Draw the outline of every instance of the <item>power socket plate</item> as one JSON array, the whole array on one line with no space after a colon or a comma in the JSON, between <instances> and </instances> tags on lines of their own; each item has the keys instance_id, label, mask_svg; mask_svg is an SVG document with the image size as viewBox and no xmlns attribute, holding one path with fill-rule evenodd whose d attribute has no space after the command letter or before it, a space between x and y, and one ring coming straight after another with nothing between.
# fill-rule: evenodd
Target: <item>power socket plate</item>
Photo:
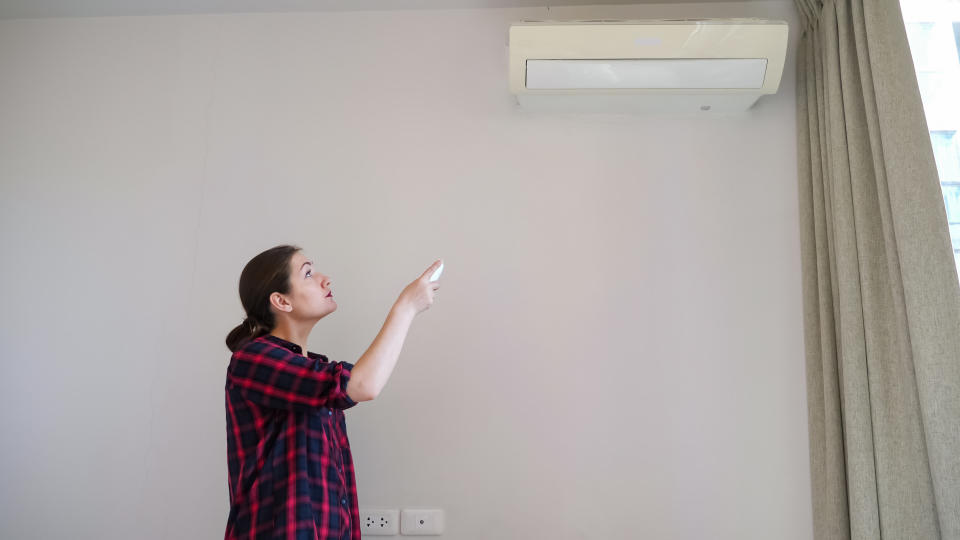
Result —
<instances>
[{"instance_id":1,"label":"power socket plate","mask_svg":"<svg viewBox=\"0 0 960 540\"><path fill-rule=\"evenodd\" d=\"M361 508L359 512L360 518L361 537L372 536L393 536L399 534L399 512L395 509L365 509Z\"/></svg>"}]
</instances>

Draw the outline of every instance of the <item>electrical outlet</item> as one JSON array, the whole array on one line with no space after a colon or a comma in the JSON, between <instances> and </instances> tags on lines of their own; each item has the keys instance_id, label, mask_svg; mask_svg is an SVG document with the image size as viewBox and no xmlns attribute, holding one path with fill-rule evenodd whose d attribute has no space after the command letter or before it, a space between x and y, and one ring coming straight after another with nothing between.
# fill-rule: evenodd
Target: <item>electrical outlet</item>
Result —
<instances>
[{"instance_id":1,"label":"electrical outlet","mask_svg":"<svg viewBox=\"0 0 960 540\"><path fill-rule=\"evenodd\" d=\"M365 537L378 535L391 536L399 534L399 519L398 510L388 509L363 509L361 508L359 512L360 516L360 522L361 536Z\"/></svg>"},{"instance_id":2,"label":"electrical outlet","mask_svg":"<svg viewBox=\"0 0 960 540\"><path fill-rule=\"evenodd\" d=\"M444 530L444 513L442 509L404 509L401 513L401 535L441 535Z\"/></svg>"}]
</instances>

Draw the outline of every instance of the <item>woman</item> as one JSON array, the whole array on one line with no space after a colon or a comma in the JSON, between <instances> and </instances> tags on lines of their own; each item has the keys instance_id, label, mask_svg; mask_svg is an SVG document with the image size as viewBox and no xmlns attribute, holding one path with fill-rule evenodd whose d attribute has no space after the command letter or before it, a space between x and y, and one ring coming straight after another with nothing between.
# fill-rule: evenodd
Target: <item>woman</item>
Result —
<instances>
[{"instance_id":1,"label":"woman","mask_svg":"<svg viewBox=\"0 0 960 540\"><path fill-rule=\"evenodd\" d=\"M317 271L299 247L282 245L258 254L243 268L238 291L248 318L228 334L226 344L233 353L226 374L226 412L230 508L225 539L360 539L359 516L353 463L348 441L343 410L361 402L375 399L389 379L414 316L430 307L440 283L428 281L439 260L402 291L375 340L355 364L329 361L326 356L306 350L309 333L318 321L338 308L330 289L330 279Z\"/></svg>"}]
</instances>

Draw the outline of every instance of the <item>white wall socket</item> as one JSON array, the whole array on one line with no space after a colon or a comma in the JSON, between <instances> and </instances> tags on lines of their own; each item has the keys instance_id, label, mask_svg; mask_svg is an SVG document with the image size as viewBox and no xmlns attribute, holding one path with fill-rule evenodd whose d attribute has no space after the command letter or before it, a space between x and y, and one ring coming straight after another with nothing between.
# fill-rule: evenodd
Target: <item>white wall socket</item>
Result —
<instances>
[{"instance_id":1,"label":"white wall socket","mask_svg":"<svg viewBox=\"0 0 960 540\"><path fill-rule=\"evenodd\" d=\"M401 518L400 523L402 535L441 535L444 530L444 513L442 509L403 509L401 513Z\"/></svg>"},{"instance_id":2,"label":"white wall socket","mask_svg":"<svg viewBox=\"0 0 960 540\"><path fill-rule=\"evenodd\" d=\"M360 509L359 513L360 518L361 537L380 535L385 536L391 536L399 534L399 515L398 510L390 509Z\"/></svg>"}]
</instances>

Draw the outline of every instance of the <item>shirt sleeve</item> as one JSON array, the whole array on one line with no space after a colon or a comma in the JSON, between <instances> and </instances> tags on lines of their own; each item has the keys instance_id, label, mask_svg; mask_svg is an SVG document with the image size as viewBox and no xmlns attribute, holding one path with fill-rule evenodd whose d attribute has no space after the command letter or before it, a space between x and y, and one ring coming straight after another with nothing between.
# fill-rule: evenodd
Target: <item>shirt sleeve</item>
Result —
<instances>
[{"instance_id":1,"label":"shirt sleeve","mask_svg":"<svg viewBox=\"0 0 960 540\"><path fill-rule=\"evenodd\" d=\"M264 407L305 411L326 407L345 410L357 404L345 391L354 365L348 362L326 362L302 356L280 346L259 341L251 343L232 354L227 380L244 398Z\"/></svg>"}]
</instances>

